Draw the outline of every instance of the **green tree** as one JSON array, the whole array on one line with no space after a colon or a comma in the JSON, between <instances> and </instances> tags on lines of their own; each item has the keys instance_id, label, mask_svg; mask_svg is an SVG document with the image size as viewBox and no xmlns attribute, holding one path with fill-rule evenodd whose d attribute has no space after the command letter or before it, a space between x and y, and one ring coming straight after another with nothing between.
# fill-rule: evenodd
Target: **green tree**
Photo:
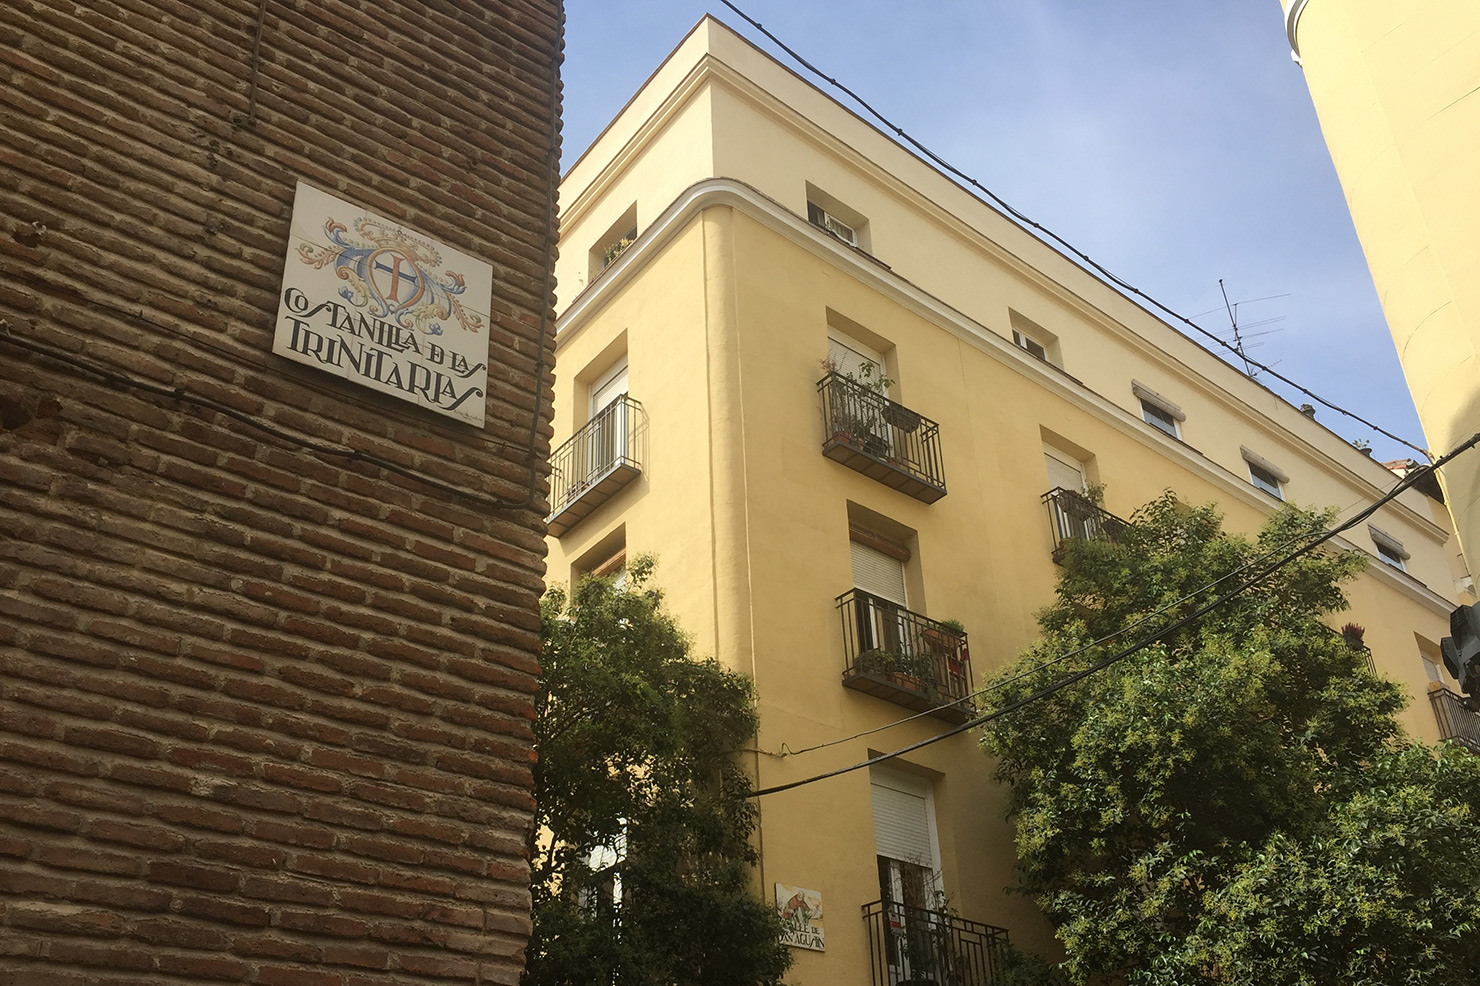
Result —
<instances>
[{"instance_id":1,"label":"green tree","mask_svg":"<svg viewBox=\"0 0 1480 986\"><path fill-rule=\"evenodd\" d=\"M686 636L661 606L661 592L648 586L653 560L637 559L627 571L624 586L609 578L582 580L571 594L552 588L542 602L543 672L537 719L536 828L530 843L534 922L524 982L528 986L768 986L777 982L789 963L789 951L779 943L778 915L753 893L755 804L736 753L753 738L757 724L750 680L711 661L694 659Z\"/></svg>"},{"instance_id":2,"label":"green tree","mask_svg":"<svg viewBox=\"0 0 1480 986\"><path fill-rule=\"evenodd\" d=\"M982 743L998 760L998 776L1009 784L1023 888L1036 895L1067 952L1066 969L1078 982L1294 984L1472 984L1480 980L1480 759L1450 746L1433 751L1404 741L1394 717L1403 702L1400 688L1370 673L1355 630L1346 636L1327 630L1320 618L1346 606L1338 585L1365 564L1357 552L1316 551L1302 556L1238 597L1126 659L990 725ZM1016 700L1174 622L1210 597L1177 604L1190 591L1226 577L1218 592L1236 584L1246 564L1325 529L1332 516L1282 508L1254 541L1225 534L1213 507L1188 508L1168 493L1139 511L1122 539L1071 542L1062 565L1055 603L1039 615L1042 638L1001 674L1003 702ZM1037 665L1143 620L1122 638L1039 670Z\"/></svg>"}]
</instances>

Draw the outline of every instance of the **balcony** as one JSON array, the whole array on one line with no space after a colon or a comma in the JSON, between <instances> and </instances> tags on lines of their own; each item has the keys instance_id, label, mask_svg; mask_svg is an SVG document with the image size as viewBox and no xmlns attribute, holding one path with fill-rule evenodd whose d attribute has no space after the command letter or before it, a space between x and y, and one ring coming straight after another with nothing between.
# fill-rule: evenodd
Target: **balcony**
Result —
<instances>
[{"instance_id":1,"label":"balcony","mask_svg":"<svg viewBox=\"0 0 1480 986\"><path fill-rule=\"evenodd\" d=\"M1001 980L1009 935L1005 929L957 917L943 911L914 907L887 901L875 901L862 907L869 936L872 986L992 986Z\"/></svg>"},{"instance_id":2,"label":"balcony","mask_svg":"<svg viewBox=\"0 0 1480 986\"><path fill-rule=\"evenodd\" d=\"M1057 564L1061 562L1068 541L1078 539L1107 538L1117 542L1130 526L1128 522L1106 511L1083 494L1059 487L1042 495L1042 502L1047 505L1054 535L1053 561Z\"/></svg>"},{"instance_id":3,"label":"balcony","mask_svg":"<svg viewBox=\"0 0 1480 986\"><path fill-rule=\"evenodd\" d=\"M837 605L842 617L846 665L842 680L843 685L918 712L926 712L952 723L964 722L976 713L970 698L973 689L966 635L944 624L912 612L888 600L855 589L838 597Z\"/></svg>"},{"instance_id":4,"label":"balcony","mask_svg":"<svg viewBox=\"0 0 1480 986\"><path fill-rule=\"evenodd\" d=\"M824 425L822 454L885 485L925 503L934 503L946 494L939 438L939 426L933 421L834 371L818 382Z\"/></svg>"},{"instance_id":5,"label":"balcony","mask_svg":"<svg viewBox=\"0 0 1480 986\"><path fill-rule=\"evenodd\" d=\"M1429 697L1438 723L1441 739L1455 742L1480 755L1480 715L1466 706L1473 703L1438 683L1431 683Z\"/></svg>"},{"instance_id":6,"label":"balcony","mask_svg":"<svg viewBox=\"0 0 1480 986\"><path fill-rule=\"evenodd\" d=\"M552 453L551 495L552 510L547 520L550 535L564 534L641 474L641 464L638 458L638 441L642 410L638 402L623 394L608 405Z\"/></svg>"}]
</instances>

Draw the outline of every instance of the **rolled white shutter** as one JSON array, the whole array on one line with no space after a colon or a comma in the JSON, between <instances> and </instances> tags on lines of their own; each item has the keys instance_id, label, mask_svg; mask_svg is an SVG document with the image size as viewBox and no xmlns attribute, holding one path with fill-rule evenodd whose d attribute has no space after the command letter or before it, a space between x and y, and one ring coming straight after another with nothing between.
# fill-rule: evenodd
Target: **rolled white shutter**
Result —
<instances>
[{"instance_id":1,"label":"rolled white shutter","mask_svg":"<svg viewBox=\"0 0 1480 986\"><path fill-rule=\"evenodd\" d=\"M1050 489L1061 488L1075 492L1083 492L1085 488L1083 472L1078 466L1070 463L1050 452L1045 451L1045 459L1047 467Z\"/></svg>"},{"instance_id":2,"label":"rolled white shutter","mask_svg":"<svg viewBox=\"0 0 1480 986\"><path fill-rule=\"evenodd\" d=\"M609 378L592 390L590 401L590 412L593 417L629 389L628 378L628 368L625 362L609 374Z\"/></svg>"},{"instance_id":3,"label":"rolled white shutter","mask_svg":"<svg viewBox=\"0 0 1480 986\"><path fill-rule=\"evenodd\" d=\"M884 373L882 356L852 339L842 340L829 334L828 358L839 368L839 372L860 382L869 383L882 379Z\"/></svg>"},{"instance_id":4,"label":"rolled white shutter","mask_svg":"<svg viewBox=\"0 0 1480 986\"><path fill-rule=\"evenodd\" d=\"M933 868L933 859L926 798L874 782L872 786L872 799L877 855Z\"/></svg>"},{"instance_id":5,"label":"rolled white shutter","mask_svg":"<svg viewBox=\"0 0 1480 986\"><path fill-rule=\"evenodd\" d=\"M907 606L904 565L897 559L857 541L850 541L854 587L902 606Z\"/></svg>"}]
</instances>

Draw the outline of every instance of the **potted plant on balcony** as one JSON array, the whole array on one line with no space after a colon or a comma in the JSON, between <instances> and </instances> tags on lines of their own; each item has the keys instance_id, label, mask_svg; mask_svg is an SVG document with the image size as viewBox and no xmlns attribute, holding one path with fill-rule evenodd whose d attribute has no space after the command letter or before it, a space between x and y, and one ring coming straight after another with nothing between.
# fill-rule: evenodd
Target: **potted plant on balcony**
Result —
<instances>
[{"instance_id":1,"label":"potted plant on balcony","mask_svg":"<svg viewBox=\"0 0 1480 986\"><path fill-rule=\"evenodd\" d=\"M937 891L935 905L915 913L914 920L907 920L899 938L900 950L909 977L898 980L897 986L968 986L973 980L970 972L971 964L961 955L954 931L954 922L960 914L948 904L943 893Z\"/></svg>"},{"instance_id":2,"label":"potted plant on balcony","mask_svg":"<svg viewBox=\"0 0 1480 986\"><path fill-rule=\"evenodd\" d=\"M891 404L885 395L893 382L876 363L866 363L856 371L845 371L840 363L830 356L819 361L819 366L825 375L837 377L851 386L833 386L828 390L830 403L828 418L832 433L828 439L839 441L875 457L883 458L889 454L890 442L884 428L885 415Z\"/></svg>"},{"instance_id":3,"label":"potted plant on balcony","mask_svg":"<svg viewBox=\"0 0 1480 986\"><path fill-rule=\"evenodd\" d=\"M608 246L604 251L602 256L601 269L603 271L610 267L635 240L635 229L631 234L623 237Z\"/></svg>"},{"instance_id":4,"label":"potted plant on balcony","mask_svg":"<svg viewBox=\"0 0 1480 986\"><path fill-rule=\"evenodd\" d=\"M923 419L918 413L904 406L891 401L885 405L882 413L884 420L894 427L906 433L912 433L919 427Z\"/></svg>"},{"instance_id":5,"label":"potted plant on balcony","mask_svg":"<svg viewBox=\"0 0 1480 986\"><path fill-rule=\"evenodd\" d=\"M902 654L877 648L872 648L861 653L854 659L853 670L857 673L867 674L887 681L895 685L934 699L939 697L939 686L935 679L935 659L928 653Z\"/></svg>"},{"instance_id":6,"label":"potted plant on balcony","mask_svg":"<svg viewBox=\"0 0 1480 986\"><path fill-rule=\"evenodd\" d=\"M941 656L952 656L959 650L966 631L964 625L954 618L935 622L921 630L921 636L935 653Z\"/></svg>"}]
</instances>

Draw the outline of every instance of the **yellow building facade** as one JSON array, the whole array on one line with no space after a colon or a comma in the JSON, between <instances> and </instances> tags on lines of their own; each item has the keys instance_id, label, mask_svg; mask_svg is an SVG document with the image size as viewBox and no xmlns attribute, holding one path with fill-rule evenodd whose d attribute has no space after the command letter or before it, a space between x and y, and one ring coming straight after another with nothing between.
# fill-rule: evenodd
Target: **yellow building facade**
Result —
<instances>
[{"instance_id":1,"label":"yellow building facade","mask_svg":"<svg viewBox=\"0 0 1480 986\"><path fill-rule=\"evenodd\" d=\"M1440 455L1480 431L1480 181L1476 181L1476 161L1480 154L1480 4L1467 0L1283 0L1289 42L1304 74L1431 450ZM1440 473L1460 541L1474 551L1480 544L1480 454L1459 457Z\"/></svg>"},{"instance_id":2,"label":"yellow building facade","mask_svg":"<svg viewBox=\"0 0 1480 986\"><path fill-rule=\"evenodd\" d=\"M1169 487L1188 502L1218 501L1231 529L1254 532L1282 499L1358 510L1392 488L1394 476L1316 421L1228 366L1040 242L714 19L701 21L563 178L550 579L614 570L626 553L654 553L669 606L703 651L754 679L761 724L751 761L760 788L786 784L927 738L964 719L962 698L1036 636L1035 613L1051 599L1059 542L1113 528L1079 494L1103 483L1105 508L1123 516ZM1005 892L1014 883L1012 834L987 759L964 733L889 763L761 798L759 885L767 896L814 890L826 950L798 948L791 982L807 985L892 982L922 970L887 941L891 914L873 902L946 901L960 918L951 929L965 952L988 954L998 927L1026 948L1050 950L1052 933L1029 900ZM1403 719L1411 733L1435 741L1440 733L1425 694L1461 569L1438 501L1410 489L1344 542L1373 555L1371 568L1350 587L1353 611L1380 668L1415 696Z\"/></svg>"}]
</instances>

